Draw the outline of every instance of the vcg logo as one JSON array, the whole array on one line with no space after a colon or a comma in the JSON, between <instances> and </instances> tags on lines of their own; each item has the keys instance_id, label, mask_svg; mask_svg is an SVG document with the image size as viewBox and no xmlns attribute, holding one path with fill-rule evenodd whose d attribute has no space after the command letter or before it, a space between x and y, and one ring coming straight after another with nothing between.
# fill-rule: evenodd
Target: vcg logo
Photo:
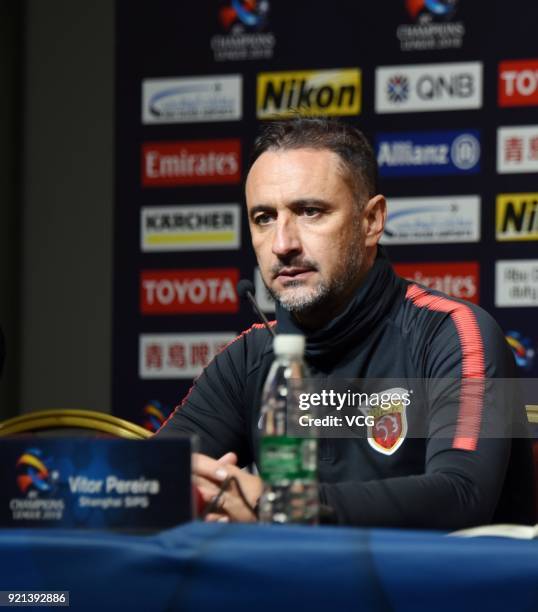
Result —
<instances>
[{"instance_id":1,"label":"vcg logo","mask_svg":"<svg viewBox=\"0 0 538 612\"><path fill-rule=\"evenodd\" d=\"M282 117L293 116L296 112L300 111L302 115L313 116L332 116L355 115L359 114L361 110L361 71L357 69L335 69L333 70L290 72L271 72L259 74L257 84L257 117L261 119L271 119L278 116Z\"/></svg>"},{"instance_id":2,"label":"vcg logo","mask_svg":"<svg viewBox=\"0 0 538 612\"><path fill-rule=\"evenodd\" d=\"M409 132L395 133L385 133L377 135L375 147L381 177L391 177L433 175L469 174L479 172L481 151L480 140L480 134L476 129L466 131Z\"/></svg>"},{"instance_id":3,"label":"vcg logo","mask_svg":"<svg viewBox=\"0 0 538 612\"><path fill-rule=\"evenodd\" d=\"M477 109L482 107L482 62L462 62L450 64L433 64L380 67L376 69L376 81L375 108L377 113L389 113L469 109Z\"/></svg>"}]
</instances>

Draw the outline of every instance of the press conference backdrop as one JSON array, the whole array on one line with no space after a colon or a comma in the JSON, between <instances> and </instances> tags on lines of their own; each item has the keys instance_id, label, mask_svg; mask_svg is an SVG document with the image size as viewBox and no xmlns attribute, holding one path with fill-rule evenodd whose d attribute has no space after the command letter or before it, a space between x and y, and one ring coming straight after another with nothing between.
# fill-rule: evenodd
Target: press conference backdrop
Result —
<instances>
[{"instance_id":1,"label":"press conference backdrop","mask_svg":"<svg viewBox=\"0 0 538 612\"><path fill-rule=\"evenodd\" d=\"M113 409L118 414L155 430L192 385L192 380L220 349L254 321L250 308L240 305L234 288L238 278L253 278L265 311L272 311L260 284L250 243L242 186L255 133L271 117L290 117L297 108L304 115L340 117L361 128L374 144L380 167L382 191L388 196L389 214L383 242L400 275L480 305L493 314L505 332L523 376L538 376L536 309L538 301L538 53L536 42L538 4L524 0L478 2L471 0L393 0L389 2L240 0L182 2L117 0L116 177L113 390Z\"/></svg>"}]
</instances>

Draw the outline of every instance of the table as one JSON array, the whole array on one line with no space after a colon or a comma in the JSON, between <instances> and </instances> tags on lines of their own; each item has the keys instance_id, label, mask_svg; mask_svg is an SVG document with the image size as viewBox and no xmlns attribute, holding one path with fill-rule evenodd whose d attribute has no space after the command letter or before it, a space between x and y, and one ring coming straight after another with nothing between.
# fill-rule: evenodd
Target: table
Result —
<instances>
[{"instance_id":1,"label":"table","mask_svg":"<svg viewBox=\"0 0 538 612\"><path fill-rule=\"evenodd\" d=\"M153 610L210 611L227 610L257 612L289 610L343 612L350 610L474 610L538 610L538 541L521 541L490 537L470 539L453 538L440 533L398 530L320 527L208 524L193 522L158 534L148 535L27 529L0 530L1 590L69 590L72 610Z\"/></svg>"}]
</instances>

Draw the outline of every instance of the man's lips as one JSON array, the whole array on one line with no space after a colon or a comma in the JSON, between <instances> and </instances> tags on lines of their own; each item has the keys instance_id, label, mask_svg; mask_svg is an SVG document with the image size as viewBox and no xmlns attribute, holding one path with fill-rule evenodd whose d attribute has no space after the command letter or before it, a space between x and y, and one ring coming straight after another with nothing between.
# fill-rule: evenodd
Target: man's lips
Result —
<instances>
[{"instance_id":1,"label":"man's lips","mask_svg":"<svg viewBox=\"0 0 538 612\"><path fill-rule=\"evenodd\" d=\"M306 276L315 271L315 269L311 267L286 267L280 269L274 277L282 280L295 279L299 280L306 277Z\"/></svg>"}]
</instances>

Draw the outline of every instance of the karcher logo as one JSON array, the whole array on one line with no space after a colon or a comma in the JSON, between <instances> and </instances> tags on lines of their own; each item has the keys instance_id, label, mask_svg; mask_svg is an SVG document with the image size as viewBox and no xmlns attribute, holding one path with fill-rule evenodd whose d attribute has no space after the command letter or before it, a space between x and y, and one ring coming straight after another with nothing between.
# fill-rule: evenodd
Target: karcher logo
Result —
<instances>
[{"instance_id":1,"label":"karcher logo","mask_svg":"<svg viewBox=\"0 0 538 612\"><path fill-rule=\"evenodd\" d=\"M335 70L290 72L269 72L259 74L257 84L257 118L262 119L272 119L276 117L289 117L298 113L304 116L333 116L358 115L361 111L361 69L333 69Z\"/></svg>"},{"instance_id":2,"label":"karcher logo","mask_svg":"<svg viewBox=\"0 0 538 612\"><path fill-rule=\"evenodd\" d=\"M496 237L498 241L525 241L538 240L538 193L521 193L519 194L501 194L497 197L496 210Z\"/></svg>"}]
</instances>

